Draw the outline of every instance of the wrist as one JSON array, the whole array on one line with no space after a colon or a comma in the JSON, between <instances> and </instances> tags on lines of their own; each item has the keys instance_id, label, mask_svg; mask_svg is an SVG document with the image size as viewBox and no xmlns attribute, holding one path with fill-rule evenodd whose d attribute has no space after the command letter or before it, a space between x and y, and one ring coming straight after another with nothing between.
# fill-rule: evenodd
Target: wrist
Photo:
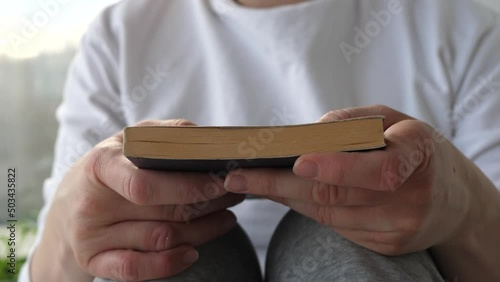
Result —
<instances>
[{"instance_id":1,"label":"wrist","mask_svg":"<svg viewBox=\"0 0 500 282\"><path fill-rule=\"evenodd\" d=\"M479 168L470 162L471 166L468 171L471 172L469 177L463 180L467 190L469 199L469 204L465 218L461 226L456 234L450 241L457 241L460 243L466 243L481 242L481 238L485 236L492 227L500 225L500 193L495 186L482 172Z\"/></svg>"},{"instance_id":2,"label":"wrist","mask_svg":"<svg viewBox=\"0 0 500 282\"><path fill-rule=\"evenodd\" d=\"M84 272L79 266L74 256L74 254L70 246L57 229L57 223L53 222L54 218L51 217L49 212L40 243L33 255L30 266L31 282L46 281L79 281L92 281L92 277Z\"/></svg>"},{"instance_id":3,"label":"wrist","mask_svg":"<svg viewBox=\"0 0 500 282\"><path fill-rule=\"evenodd\" d=\"M465 216L456 230L447 240L431 248L431 251L441 271L445 276L445 278L453 280L458 278L461 281L476 281L478 277L482 277L482 281L498 281L500 274L496 262L500 261L500 243L497 238L500 233L500 193L489 179L471 162L467 160L465 163L466 169L464 175L454 184L464 188L468 199L464 203L464 209L460 213L464 212Z\"/></svg>"}]
</instances>

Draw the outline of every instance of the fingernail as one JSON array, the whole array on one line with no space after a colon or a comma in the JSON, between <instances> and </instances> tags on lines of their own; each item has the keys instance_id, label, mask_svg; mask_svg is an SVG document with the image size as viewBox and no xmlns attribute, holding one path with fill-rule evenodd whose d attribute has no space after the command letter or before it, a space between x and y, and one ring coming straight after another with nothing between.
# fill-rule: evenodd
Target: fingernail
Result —
<instances>
[{"instance_id":1,"label":"fingernail","mask_svg":"<svg viewBox=\"0 0 500 282\"><path fill-rule=\"evenodd\" d=\"M246 178L242 176L238 175L232 175L225 179L225 189L226 189L231 192L239 193L243 193L248 191L248 186Z\"/></svg>"},{"instance_id":2,"label":"fingernail","mask_svg":"<svg viewBox=\"0 0 500 282\"><path fill-rule=\"evenodd\" d=\"M294 165L293 172L298 176L306 178L313 178L317 177L318 171L318 166L315 162L309 161L300 161Z\"/></svg>"},{"instance_id":3,"label":"fingernail","mask_svg":"<svg viewBox=\"0 0 500 282\"><path fill-rule=\"evenodd\" d=\"M183 262L186 264L191 264L197 261L199 257L199 255L197 251L195 250L190 250L186 252L183 257Z\"/></svg>"}]
</instances>

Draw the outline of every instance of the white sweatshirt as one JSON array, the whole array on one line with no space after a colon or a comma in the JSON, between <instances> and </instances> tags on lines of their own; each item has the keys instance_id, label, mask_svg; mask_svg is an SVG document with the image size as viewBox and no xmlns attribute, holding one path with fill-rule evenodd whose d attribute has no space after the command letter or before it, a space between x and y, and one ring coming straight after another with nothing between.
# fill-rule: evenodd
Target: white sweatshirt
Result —
<instances>
[{"instance_id":1,"label":"white sweatshirt","mask_svg":"<svg viewBox=\"0 0 500 282\"><path fill-rule=\"evenodd\" d=\"M498 14L468 0L405 0L315 0L269 9L252 9L239 6L230 0L148 0L134 1L128 0L107 9L91 27L70 70L63 101L56 115L60 123L53 173L44 186L45 206L39 218L40 233L43 228L46 211L59 182L70 165L98 142L129 125L145 119L163 119L186 118L200 125L255 125L312 123L329 110L374 104L385 104L427 122L441 131L467 156L471 159L500 187L500 25ZM273 228L288 209L266 200L248 200L233 209L258 250L262 262ZM26 266L20 281L30 281Z\"/></svg>"}]
</instances>

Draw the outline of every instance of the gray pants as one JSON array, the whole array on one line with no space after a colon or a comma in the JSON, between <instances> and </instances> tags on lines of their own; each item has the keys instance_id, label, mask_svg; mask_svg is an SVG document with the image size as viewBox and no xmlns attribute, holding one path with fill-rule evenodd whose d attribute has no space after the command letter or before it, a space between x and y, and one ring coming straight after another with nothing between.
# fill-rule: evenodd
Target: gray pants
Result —
<instances>
[{"instance_id":1,"label":"gray pants","mask_svg":"<svg viewBox=\"0 0 500 282\"><path fill-rule=\"evenodd\" d=\"M444 281L438 271L428 252L415 253L397 257L389 257L381 255L359 246L337 235L331 228L320 225L310 219L291 211L286 215L277 228L271 242L267 257L266 273L265 282L312 282L333 281L352 282L362 281L371 282ZM174 277L155 281L170 282L193 282L197 281L218 282L258 282L263 281L255 252L248 238L242 229L238 227L226 235L199 248L200 258L195 265L183 273ZM110 281L96 278L94 282Z\"/></svg>"}]
</instances>

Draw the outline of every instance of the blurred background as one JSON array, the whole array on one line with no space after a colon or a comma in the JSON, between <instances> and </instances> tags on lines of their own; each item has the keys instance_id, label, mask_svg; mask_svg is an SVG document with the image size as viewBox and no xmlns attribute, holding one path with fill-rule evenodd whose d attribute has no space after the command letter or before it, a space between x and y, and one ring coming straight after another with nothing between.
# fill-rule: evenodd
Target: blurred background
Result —
<instances>
[{"instance_id":1,"label":"blurred background","mask_svg":"<svg viewBox=\"0 0 500 282\"><path fill-rule=\"evenodd\" d=\"M89 24L104 8L119 0L88 0L84 1L68 0L0 0L0 118L1 141L0 152L1 188L6 182L7 167L17 167L18 189L17 194L19 218L34 218L42 205L42 189L43 181L50 173L54 143L57 130L57 125L54 115L55 110L60 102L68 66L77 50L79 41ZM0 191L0 225L6 221L6 192ZM493 9L500 11L500 0L477 0L488 5Z\"/></svg>"},{"instance_id":2,"label":"blurred background","mask_svg":"<svg viewBox=\"0 0 500 282\"><path fill-rule=\"evenodd\" d=\"M50 173L54 143L57 130L57 125L54 114L56 108L60 102L68 66L77 50L80 39L89 25L101 10L119 0L88 0L84 1L68 0L0 0L0 121L1 139L0 154L1 184L5 183L7 167L17 167L18 192L17 190L18 217L34 217L42 204L42 189L43 181ZM1 191L0 196L0 223L8 217L5 210L6 192Z\"/></svg>"}]
</instances>

